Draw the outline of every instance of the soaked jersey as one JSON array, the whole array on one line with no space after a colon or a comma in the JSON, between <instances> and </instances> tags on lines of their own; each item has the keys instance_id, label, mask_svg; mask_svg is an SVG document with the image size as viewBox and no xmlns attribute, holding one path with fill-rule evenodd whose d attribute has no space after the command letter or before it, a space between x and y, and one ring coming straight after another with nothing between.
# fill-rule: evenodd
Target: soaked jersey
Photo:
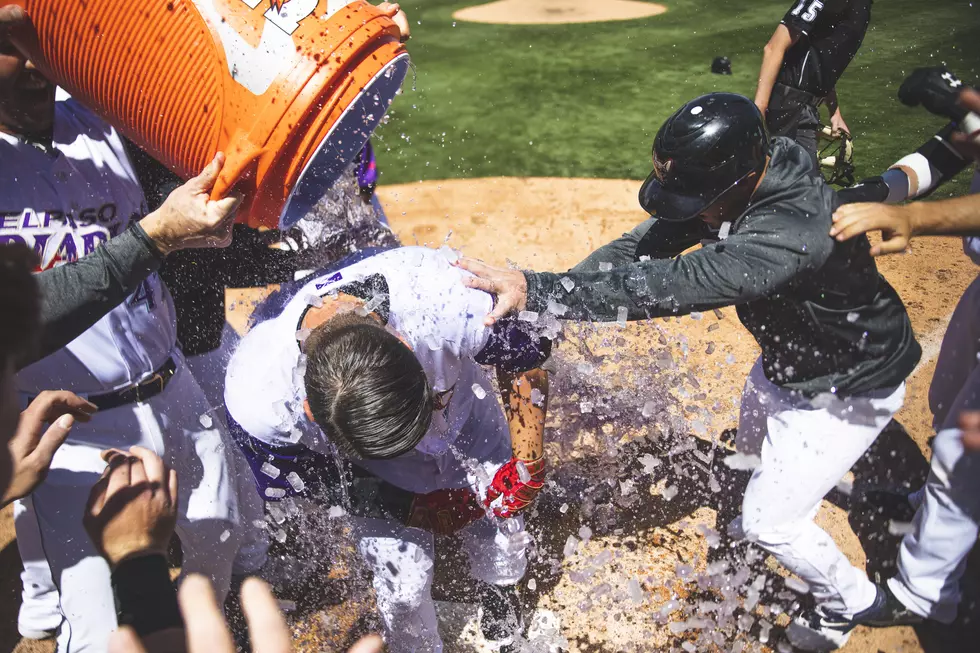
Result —
<instances>
[{"instance_id":1,"label":"soaked jersey","mask_svg":"<svg viewBox=\"0 0 980 653\"><path fill-rule=\"evenodd\" d=\"M0 132L0 245L19 242L34 249L40 260L39 271L73 261L94 251L102 243L123 232L133 221L142 218L146 210L142 191L116 131L72 99L56 102L53 142L46 150L13 136ZM63 388L82 393L100 393L124 387L143 379L164 363L175 345L175 317L170 295L156 274L150 275L135 293L67 346L22 370L17 376L21 392L33 394L49 388Z\"/></svg>"},{"instance_id":2,"label":"soaked jersey","mask_svg":"<svg viewBox=\"0 0 980 653\"><path fill-rule=\"evenodd\" d=\"M463 286L462 278L470 274L452 265L447 251L418 247L405 247L366 255L356 255L283 288L254 310L255 325L240 343L228 367L225 396L231 431L249 458L254 471L258 472L264 455L274 459L284 478L291 463L301 457L301 449L332 451L319 429L303 412L305 365L297 336L309 306L331 301L330 295L340 292L365 299L378 315L407 342L422 365L435 398L436 408L427 434L412 452L391 460L356 460L357 464L385 480L414 493L465 485L465 478L459 475L460 455L482 459L494 453L510 457L510 439L488 375L479 364L505 365L516 371L534 368L547 357L549 345L518 323L505 320L490 328L483 323L492 306L492 296ZM269 475L255 474L262 492L268 484Z\"/></svg>"}]
</instances>

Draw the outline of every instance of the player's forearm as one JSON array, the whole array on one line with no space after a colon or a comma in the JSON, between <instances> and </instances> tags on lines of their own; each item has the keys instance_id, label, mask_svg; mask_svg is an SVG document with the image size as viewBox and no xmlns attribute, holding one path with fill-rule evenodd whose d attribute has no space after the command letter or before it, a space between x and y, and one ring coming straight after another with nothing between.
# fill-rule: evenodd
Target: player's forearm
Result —
<instances>
[{"instance_id":1,"label":"player's forearm","mask_svg":"<svg viewBox=\"0 0 980 653\"><path fill-rule=\"evenodd\" d=\"M497 375L512 441L513 454L516 459L529 461L537 460L544 455L544 436L549 387L548 372L539 368L517 374L498 368Z\"/></svg>"},{"instance_id":2,"label":"player's forearm","mask_svg":"<svg viewBox=\"0 0 980 653\"><path fill-rule=\"evenodd\" d=\"M104 243L93 252L82 258L38 273L36 277L41 296L41 327L40 346L33 356L20 360L18 366L23 367L52 353L65 346L92 326L134 292L143 280L158 269L163 259L139 225L135 224L120 235Z\"/></svg>"},{"instance_id":3,"label":"player's forearm","mask_svg":"<svg viewBox=\"0 0 980 653\"><path fill-rule=\"evenodd\" d=\"M832 116L836 115L840 119L840 112L839 101L836 89L835 87L826 97L826 102L829 112Z\"/></svg>"},{"instance_id":4,"label":"player's forearm","mask_svg":"<svg viewBox=\"0 0 980 653\"><path fill-rule=\"evenodd\" d=\"M910 204L902 209L908 212L912 236L933 235L964 236L974 236L980 234L980 195L968 195L963 197L933 202L921 202Z\"/></svg>"},{"instance_id":5,"label":"player's forearm","mask_svg":"<svg viewBox=\"0 0 980 653\"><path fill-rule=\"evenodd\" d=\"M776 81L783 62L786 51L792 43L792 39L788 30L784 25L779 25L764 49L763 56L755 98L755 104L762 110L768 107L773 87Z\"/></svg>"}]
</instances>

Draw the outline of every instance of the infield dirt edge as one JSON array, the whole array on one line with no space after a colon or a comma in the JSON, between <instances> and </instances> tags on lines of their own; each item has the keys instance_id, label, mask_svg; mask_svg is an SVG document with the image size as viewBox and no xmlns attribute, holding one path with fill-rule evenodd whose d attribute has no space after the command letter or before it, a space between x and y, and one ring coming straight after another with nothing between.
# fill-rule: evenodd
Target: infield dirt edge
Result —
<instances>
[{"instance_id":1,"label":"infield dirt edge","mask_svg":"<svg viewBox=\"0 0 980 653\"><path fill-rule=\"evenodd\" d=\"M533 25L566 24L631 20L659 15L668 11L665 5L633 0L606 0L598 6L593 0L495 0L488 3L468 7L454 12L453 19L486 24Z\"/></svg>"}]
</instances>

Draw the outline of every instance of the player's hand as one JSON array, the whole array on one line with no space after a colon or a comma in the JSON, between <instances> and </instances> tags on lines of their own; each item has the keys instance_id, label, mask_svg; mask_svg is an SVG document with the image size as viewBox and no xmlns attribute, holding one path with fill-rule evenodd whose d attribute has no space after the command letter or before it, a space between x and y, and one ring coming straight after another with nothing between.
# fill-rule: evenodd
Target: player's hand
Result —
<instances>
[{"instance_id":1,"label":"player's hand","mask_svg":"<svg viewBox=\"0 0 980 653\"><path fill-rule=\"evenodd\" d=\"M944 66L935 66L916 69L903 82L898 92L898 97L903 104L912 107L921 105L931 113L954 120L960 120L964 114L964 109L956 104L960 93L964 88L964 84L950 71Z\"/></svg>"},{"instance_id":2,"label":"player's hand","mask_svg":"<svg viewBox=\"0 0 980 653\"><path fill-rule=\"evenodd\" d=\"M103 451L103 457L107 462L107 469L91 490L83 521L84 527L99 551L113 567L126 558L137 555L152 554L165 555L175 525L177 513L178 484L176 472L166 466L160 456L142 447L132 447L127 454L117 450Z\"/></svg>"},{"instance_id":3,"label":"player's hand","mask_svg":"<svg viewBox=\"0 0 980 653\"><path fill-rule=\"evenodd\" d=\"M959 426L963 433L962 440L965 449L972 451L980 451L980 411L965 411L960 413L958 421Z\"/></svg>"},{"instance_id":4,"label":"player's hand","mask_svg":"<svg viewBox=\"0 0 980 653\"><path fill-rule=\"evenodd\" d=\"M967 134L962 131L958 130L951 135L951 139L953 143L961 153L968 157L972 158L976 161L980 162L980 133ZM980 115L980 94L974 88L967 88L961 92L959 96L958 105L970 113Z\"/></svg>"},{"instance_id":5,"label":"player's hand","mask_svg":"<svg viewBox=\"0 0 980 653\"><path fill-rule=\"evenodd\" d=\"M833 226L829 234L840 242L871 231L881 231L882 239L880 243L872 247L870 253L874 256L904 252L908 249L910 241L914 233L911 207L872 203L857 203L840 206L833 216Z\"/></svg>"},{"instance_id":6,"label":"player's hand","mask_svg":"<svg viewBox=\"0 0 980 653\"><path fill-rule=\"evenodd\" d=\"M409 21L405 12L401 9L399 4L385 1L379 4L377 8L393 20L399 29L401 36L401 42L407 42L411 37L411 30Z\"/></svg>"},{"instance_id":7,"label":"player's hand","mask_svg":"<svg viewBox=\"0 0 980 653\"><path fill-rule=\"evenodd\" d=\"M44 391L37 396L21 414L17 428L7 447L11 461L10 481L2 495L0 506L26 496L32 492L45 478L55 453L68 436L75 421L88 422L97 409L95 405L68 391Z\"/></svg>"},{"instance_id":8,"label":"player's hand","mask_svg":"<svg viewBox=\"0 0 980 653\"><path fill-rule=\"evenodd\" d=\"M546 467L543 457L532 461L521 461L515 458L503 466L497 471L491 484L487 491L485 506L493 509L495 515L502 518L508 518L513 516L530 505L543 487ZM519 467L521 464L526 471L526 477Z\"/></svg>"},{"instance_id":9,"label":"player's hand","mask_svg":"<svg viewBox=\"0 0 980 653\"><path fill-rule=\"evenodd\" d=\"M831 132L833 137L839 136L842 132L850 136L850 130L842 117L839 108L831 117L830 121L831 123Z\"/></svg>"},{"instance_id":10,"label":"player's hand","mask_svg":"<svg viewBox=\"0 0 980 653\"><path fill-rule=\"evenodd\" d=\"M475 259L461 258L454 264L459 267L472 273L475 277L464 277L463 283L468 287L484 291L496 297L496 302L491 312L485 319L485 324L490 327L499 319L511 313L521 311L526 307L527 293L527 282L523 273L519 270L492 267Z\"/></svg>"},{"instance_id":11,"label":"player's hand","mask_svg":"<svg viewBox=\"0 0 980 653\"><path fill-rule=\"evenodd\" d=\"M226 247L231 243L235 212L241 202L241 196L234 194L212 202L209 195L225 163L225 156L219 152L198 176L191 179L170 194L159 209L143 218L140 223L163 255L182 249L191 248Z\"/></svg>"},{"instance_id":12,"label":"player's hand","mask_svg":"<svg viewBox=\"0 0 980 653\"><path fill-rule=\"evenodd\" d=\"M426 530L439 535L452 535L482 518L487 514L472 491L466 488L439 490L422 495L417 495L413 501L407 526Z\"/></svg>"}]
</instances>

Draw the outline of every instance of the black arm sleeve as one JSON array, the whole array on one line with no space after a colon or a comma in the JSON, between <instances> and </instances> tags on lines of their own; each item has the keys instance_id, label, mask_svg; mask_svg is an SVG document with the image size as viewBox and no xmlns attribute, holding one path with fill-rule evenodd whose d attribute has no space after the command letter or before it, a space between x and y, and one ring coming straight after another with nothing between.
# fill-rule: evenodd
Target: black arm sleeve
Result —
<instances>
[{"instance_id":1,"label":"black arm sleeve","mask_svg":"<svg viewBox=\"0 0 980 653\"><path fill-rule=\"evenodd\" d=\"M746 217L736 233L726 239L673 259L657 259L629 264L604 273L586 272L571 272L565 275L527 272L527 311L543 311L550 299L570 307L563 319L610 321L617 320L620 307L626 307L628 320L635 320L687 313L746 302L771 294L800 274L820 268L833 251L833 241L828 234L830 221L816 220L799 211L790 209L777 212L765 210ZM565 276L575 285L569 292L560 280Z\"/></svg>"},{"instance_id":2,"label":"black arm sleeve","mask_svg":"<svg viewBox=\"0 0 980 653\"><path fill-rule=\"evenodd\" d=\"M112 572L111 579L116 605L118 624L131 626L141 638L162 630L183 626L176 593L170 580L168 565L163 555L148 555L122 560Z\"/></svg>"},{"instance_id":3,"label":"black arm sleeve","mask_svg":"<svg viewBox=\"0 0 980 653\"><path fill-rule=\"evenodd\" d=\"M681 223L664 221L651 217L619 238L596 250L581 262L572 268L571 272L594 272L599 270L599 264L605 262L611 263L615 268L638 261L641 256L657 259L674 257L698 243L710 233L705 224L699 220L686 221Z\"/></svg>"},{"instance_id":4,"label":"black arm sleeve","mask_svg":"<svg viewBox=\"0 0 980 653\"><path fill-rule=\"evenodd\" d=\"M144 279L160 267L163 257L137 222L120 235L102 244L92 253L82 258L36 274L41 297L41 328L40 345L34 355L19 362L19 369L52 353L70 343L133 293Z\"/></svg>"}]
</instances>

